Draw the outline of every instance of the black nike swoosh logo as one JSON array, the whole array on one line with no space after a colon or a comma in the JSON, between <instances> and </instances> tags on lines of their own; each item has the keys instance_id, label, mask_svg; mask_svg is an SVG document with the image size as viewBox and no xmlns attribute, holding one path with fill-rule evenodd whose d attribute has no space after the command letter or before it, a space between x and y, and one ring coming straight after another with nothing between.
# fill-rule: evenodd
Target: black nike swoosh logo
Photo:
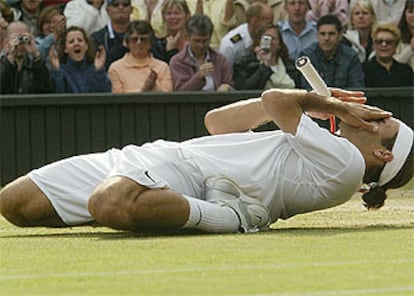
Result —
<instances>
[{"instance_id":1,"label":"black nike swoosh logo","mask_svg":"<svg viewBox=\"0 0 414 296\"><path fill-rule=\"evenodd\" d=\"M144 173L152 182L156 183L154 179L149 175L149 171L147 169Z\"/></svg>"}]
</instances>

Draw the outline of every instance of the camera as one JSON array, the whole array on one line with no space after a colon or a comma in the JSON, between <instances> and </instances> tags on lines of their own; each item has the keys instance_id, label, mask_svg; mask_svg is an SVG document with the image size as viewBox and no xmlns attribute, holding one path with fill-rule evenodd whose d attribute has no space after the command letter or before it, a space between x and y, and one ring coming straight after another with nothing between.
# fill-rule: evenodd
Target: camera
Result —
<instances>
[{"instance_id":1,"label":"camera","mask_svg":"<svg viewBox=\"0 0 414 296\"><path fill-rule=\"evenodd\" d=\"M262 50L266 52L270 52L271 47L272 37L267 35L263 35L261 38L260 47Z\"/></svg>"},{"instance_id":2,"label":"camera","mask_svg":"<svg viewBox=\"0 0 414 296\"><path fill-rule=\"evenodd\" d=\"M30 36L24 35L18 37L19 44L26 44L30 43L31 39Z\"/></svg>"}]
</instances>

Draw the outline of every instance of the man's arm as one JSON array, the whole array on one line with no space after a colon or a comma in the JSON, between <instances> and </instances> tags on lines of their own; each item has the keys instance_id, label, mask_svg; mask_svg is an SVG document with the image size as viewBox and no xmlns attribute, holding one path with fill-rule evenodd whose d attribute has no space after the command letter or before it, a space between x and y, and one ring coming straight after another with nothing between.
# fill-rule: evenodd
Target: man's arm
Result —
<instances>
[{"instance_id":1,"label":"man's arm","mask_svg":"<svg viewBox=\"0 0 414 296\"><path fill-rule=\"evenodd\" d=\"M366 99L363 92L342 90L340 89L330 88L333 97L324 97L316 94L297 89L272 89L264 92L261 98L256 98L239 101L210 111L205 115L205 125L210 134L222 134L234 132L241 132L253 129L263 124L273 120L278 127L283 131L295 134L302 114L304 111L316 116L316 118L325 119L332 115L338 116L342 120L351 125L369 130L375 132L374 128L376 125L367 121L385 118L392 116L390 112L384 111L378 108L362 104Z\"/></svg>"},{"instance_id":2,"label":"man's arm","mask_svg":"<svg viewBox=\"0 0 414 296\"><path fill-rule=\"evenodd\" d=\"M222 107L211 110L206 114L204 122L206 127L210 134L222 134L236 132L243 132L257 127L267 122L271 121L271 117L269 115L263 108L261 98L254 98L250 99L238 101Z\"/></svg>"},{"instance_id":3,"label":"man's arm","mask_svg":"<svg viewBox=\"0 0 414 296\"><path fill-rule=\"evenodd\" d=\"M338 117L343 121L350 125L371 131L376 132L377 126L369 121L391 117L392 113L379 109L379 108L366 105L360 103L363 93L330 88L333 97L324 97L312 92L307 92L303 90L293 89L272 89L263 93L262 98L262 103L265 110L280 129L291 134L296 134L297 129L301 116L302 112L317 113L323 113L333 115Z\"/></svg>"}]
</instances>

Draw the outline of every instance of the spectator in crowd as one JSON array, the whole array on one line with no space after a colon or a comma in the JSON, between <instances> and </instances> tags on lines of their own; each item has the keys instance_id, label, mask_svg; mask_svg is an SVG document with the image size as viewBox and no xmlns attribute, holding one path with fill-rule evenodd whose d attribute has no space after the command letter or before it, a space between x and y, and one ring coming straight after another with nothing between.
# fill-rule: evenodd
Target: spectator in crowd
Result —
<instances>
[{"instance_id":1,"label":"spectator in crowd","mask_svg":"<svg viewBox=\"0 0 414 296\"><path fill-rule=\"evenodd\" d=\"M273 23L277 23L282 20L286 19L286 12L284 8L284 0L226 0L226 3L224 21L225 25L231 29L232 29L246 22L246 12L248 8L252 3L257 2L262 2L268 5L273 11Z\"/></svg>"},{"instance_id":2,"label":"spectator in crowd","mask_svg":"<svg viewBox=\"0 0 414 296\"><path fill-rule=\"evenodd\" d=\"M63 10L68 2L73 1L71 0L42 0L45 7L50 6L58 6L63 12Z\"/></svg>"},{"instance_id":3,"label":"spectator in crowd","mask_svg":"<svg viewBox=\"0 0 414 296\"><path fill-rule=\"evenodd\" d=\"M403 13L403 11L406 0L364 0L371 4L374 9L377 20L377 23L392 23L396 25L398 24ZM351 7L353 4L356 0L351 0Z\"/></svg>"},{"instance_id":4,"label":"spectator in crowd","mask_svg":"<svg viewBox=\"0 0 414 296\"><path fill-rule=\"evenodd\" d=\"M249 53L249 48L252 46L253 40L256 36L258 28L265 24L273 22L273 12L268 5L260 2L255 2L246 10L246 22L232 30L223 37L220 45L219 52L225 56L232 66L236 60Z\"/></svg>"},{"instance_id":5,"label":"spectator in crowd","mask_svg":"<svg viewBox=\"0 0 414 296\"><path fill-rule=\"evenodd\" d=\"M111 83L104 69L106 56L104 47L100 47L96 53L91 41L82 27L71 26L58 39L57 49L53 46L50 51L49 56L50 62L52 66L51 75L57 93L79 93L102 92L111 92Z\"/></svg>"},{"instance_id":6,"label":"spectator in crowd","mask_svg":"<svg viewBox=\"0 0 414 296\"><path fill-rule=\"evenodd\" d=\"M253 46L251 52L247 55L236 61L233 68L234 72L234 77L236 89L240 90L253 89L251 90L277 88L293 88L300 85L300 77L298 72L295 67L294 63L289 57L288 49L284 43L281 35L278 26L273 24L266 24L259 29L259 33L253 42Z\"/></svg>"},{"instance_id":7,"label":"spectator in crowd","mask_svg":"<svg viewBox=\"0 0 414 296\"><path fill-rule=\"evenodd\" d=\"M0 2L0 56L2 55L3 49L6 45L7 33L7 28L9 24L10 23L14 21L14 13L12 9L8 4L7 2L1 1Z\"/></svg>"},{"instance_id":8,"label":"spectator in crowd","mask_svg":"<svg viewBox=\"0 0 414 296\"><path fill-rule=\"evenodd\" d=\"M224 21L225 17L226 7L226 0L187 0L191 11L193 11L193 14L204 14L208 16L212 22L214 26L214 30L211 39L210 43L210 47L216 50L219 48L222 38L229 32L230 28Z\"/></svg>"},{"instance_id":9,"label":"spectator in crowd","mask_svg":"<svg viewBox=\"0 0 414 296\"><path fill-rule=\"evenodd\" d=\"M307 13L306 18L309 21L313 21L317 22L321 16L328 15L335 15L339 19L344 29L348 24L350 16L349 13L349 5L348 1L340 0L309 0L310 9Z\"/></svg>"},{"instance_id":10,"label":"spectator in crowd","mask_svg":"<svg viewBox=\"0 0 414 296\"><path fill-rule=\"evenodd\" d=\"M54 32L58 19L60 19L61 13L58 8L57 6L48 6L44 8L43 8L39 15L37 25L38 32L39 32L35 38L36 45L39 46L39 45L46 37Z\"/></svg>"},{"instance_id":11,"label":"spectator in crowd","mask_svg":"<svg viewBox=\"0 0 414 296\"><path fill-rule=\"evenodd\" d=\"M162 15L162 8L164 0L132 0L132 4L133 10L131 16L132 21L144 20L148 21L153 29L156 38L162 38L167 34L165 26Z\"/></svg>"},{"instance_id":12,"label":"spectator in crowd","mask_svg":"<svg viewBox=\"0 0 414 296\"><path fill-rule=\"evenodd\" d=\"M328 86L342 88L360 88L364 87L364 74L361 63L358 58L357 54L354 50L340 42L342 35L342 27L338 18L332 15L325 15L320 18L317 24L317 35L318 41L304 50L300 55L308 56L316 69ZM302 83L301 84L302 88L311 89L307 81L301 76Z\"/></svg>"},{"instance_id":13,"label":"spectator in crowd","mask_svg":"<svg viewBox=\"0 0 414 296\"><path fill-rule=\"evenodd\" d=\"M150 50L155 40L154 32L149 22L144 20L140 21L135 21L131 22L124 37L124 41L129 50L122 58L112 63L109 68L108 73L112 82L112 93L141 92L167 92L173 89L172 84L171 73L167 63L153 57Z\"/></svg>"},{"instance_id":14,"label":"spectator in crowd","mask_svg":"<svg viewBox=\"0 0 414 296\"><path fill-rule=\"evenodd\" d=\"M413 70L409 65L397 62L393 57L401 37L401 33L397 26L390 24L380 24L374 28L372 33L372 37L374 41L375 57L370 60L365 66L366 82L366 87L394 87L413 86Z\"/></svg>"},{"instance_id":15,"label":"spectator in crowd","mask_svg":"<svg viewBox=\"0 0 414 296\"><path fill-rule=\"evenodd\" d=\"M367 62L373 52L373 44L371 36L372 29L376 22L376 16L374 11L372 5L365 0L359 0L353 3L351 10L351 23L352 29L345 31L342 41L345 44L352 47L357 53L361 63Z\"/></svg>"},{"instance_id":16,"label":"spectator in crowd","mask_svg":"<svg viewBox=\"0 0 414 296\"><path fill-rule=\"evenodd\" d=\"M285 0L285 8L287 15L287 20L281 21L278 24L282 34L283 39L288 48L290 57L293 61L298 58L301 51L313 43L317 41L317 34L316 23L313 21L306 21L306 15L309 9L309 5L307 0Z\"/></svg>"},{"instance_id":17,"label":"spectator in crowd","mask_svg":"<svg viewBox=\"0 0 414 296\"><path fill-rule=\"evenodd\" d=\"M395 60L401 63L408 63L414 71L414 0L407 0L403 15L398 26L401 32L401 41L397 49L397 53L394 56Z\"/></svg>"},{"instance_id":18,"label":"spectator in crowd","mask_svg":"<svg viewBox=\"0 0 414 296\"><path fill-rule=\"evenodd\" d=\"M209 46L211 37L214 30L214 25L208 16L201 14L196 14L189 19L186 24L186 28L188 39L188 45L171 59L170 66L173 80L174 90L183 91L194 91L198 90L211 91L228 91L232 89L234 85L232 68L224 56L218 53Z\"/></svg>"},{"instance_id":19,"label":"spectator in crowd","mask_svg":"<svg viewBox=\"0 0 414 296\"><path fill-rule=\"evenodd\" d=\"M124 37L130 23L130 16L132 11L131 0L107 0L107 5L106 10L110 20L106 26L98 31L92 34L92 38L96 48L104 46L107 56L105 68L107 71L111 63L123 57L128 50L128 49L124 44Z\"/></svg>"},{"instance_id":20,"label":"spectator in crowd","mask_svg":"<svg viewBox=\"0 0 414 296\"><path fill-rule=\"evenodd\" d=\"M75 26L83 28L88 36L97 31L101 29L107 25L109 20L106 10L106 3L104 3L104 0L70 0L66 5L64 10L64 14L67 20L67 27Z\"/></svg>"},{"instance_id":21,"label":"spectator in crowd","mask_svg":"<svg viewBox=\"0 0 414 296\"><path fill-rule=\"evenodd\" d=\"M31 33L36 37L39 33L37 22L38 17L43 7L42 0L22 0L12 5L15 15L14 19L21 21L27 24Z\"/></svg>"},{"instance_id":22,"label":"spectator in crowd","mask_svg":"<svg viewBox=\"0 0 414 296\"><path fill-rule=\"evenodd\" d=\"M162 38L157 38L153 47L152 52L155 57L169 63L172 56L176 54L185 47L187 38L185 26L187 20L190 18L191 14L188 6L185 0L165 0L162 10L163 19L167 29L167 35Z\"/></svg>"},{"instance_id":23,"label":"spectator in crowd","mask_svg":"<svg viewBox=\"0 0 414 296\"><path fill-rule=\"evenodd\" d=\"M6 37L7 46L5 49L5 53L0 59L0 93L5 94L19 94L46 93L50 92L52 87L49 72L41 58L40 54L35 45L34 35L30 33L28 25L20 21L10 22L7 28L7 33Z\"/></svg>"},{"instance_id":24,"label":"spectator in crowd","mask_svg":"<svg viewBox=\"0 0 414 296\"><path fill-rule=\"evenodd\" d=\"M47 25L47 29L44 34L48 34L43 37L37 46L41 55L42 59L44 60L47 67L50 71L52 68L49 58L49 53L51 48L57 44L58 37L65 31L66 27L66 19L61 11L55 6L47 6L42 12L40 16L39 20L43 20L43 12L50 16L51 16L49 24Z\"/></svg>"}]
</instances>

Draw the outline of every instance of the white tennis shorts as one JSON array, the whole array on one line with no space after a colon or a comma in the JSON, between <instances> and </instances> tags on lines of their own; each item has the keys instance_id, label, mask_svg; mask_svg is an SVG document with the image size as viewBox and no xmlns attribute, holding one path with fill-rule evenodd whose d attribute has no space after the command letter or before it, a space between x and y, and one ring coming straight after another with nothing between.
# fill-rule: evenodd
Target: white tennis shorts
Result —
<instances>
[{"instance_id":1,"label":"white tennis shorts","mask_svg":"<svg viewBox=\"0 0 414 296\"><path fill-rule=\"evenodd\" d=\"M122 176L127 177L142 185L152 188L169 188L183 194L197 198L205 199L203 185L204 178L197 167L183 158L174 143L161 141L157 141L142 146L128 145L121 150L112 149L105 152L76 156L61 160L31 171L28 175L33 182L38 186L50 201L60 218L68 225L77 225L86 223L94 220L88 210L88 201L93 190L107 178L111 176Z\"/></svg>"}]
</instances>

